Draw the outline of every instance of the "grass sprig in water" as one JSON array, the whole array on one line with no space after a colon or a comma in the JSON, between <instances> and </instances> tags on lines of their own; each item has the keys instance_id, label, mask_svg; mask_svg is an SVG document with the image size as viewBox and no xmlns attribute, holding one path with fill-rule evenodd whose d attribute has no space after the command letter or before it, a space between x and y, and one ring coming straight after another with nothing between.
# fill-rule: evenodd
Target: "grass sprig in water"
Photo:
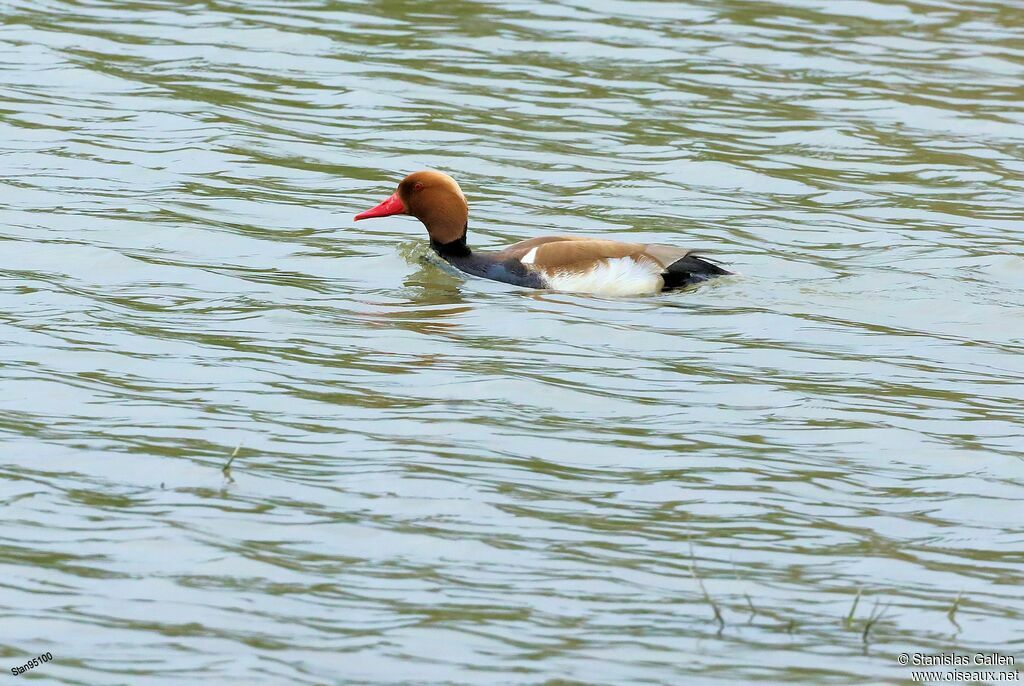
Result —
<instances>
[{"instance_id":1,"label":"grass sprig in water","mask_svg":"<svg viewBox=\"0 0 1024 686\"><path fill-rule=\"evenodd\" d=\"M947 613L947 617L952 624L956 627L958 633L963 629L956 620L955 617L960 605L963 593L961 589Z\"/></svg>"},{"instance_id":2,"label":"grass sprig in water","mask_svg":"<svg viewBox=\"0 0 1024 686\"><path fill-rule=\"evenodd\" d=\"M866 647L867 646L871 630L882 618L888 609L891 603L888 603L879 610L880 601L876 600L875 604L869 617L865 625L862 635L862 641Z\"/></svg>"},{"instance_id":3,"label":"grass sprig in water","mask_svg":"<svg viewBox=\"0 0 1024 686\"><path fill-rule=\"evenodd\" d=\"M230 483L234 483L234 480L231 474L231 466L235 458L239 452L242 446L241 441L236 447L222 468L222 472L226 480Z\"/></svg>"},{"instance_id":4,"label":"grass sprig in water","mask_svg":"<svg viewBox=\"0 0 1024 686\"><path fill-rule=\"evenodd\" d=\"M845 626L848 628L852 625L854 616L860 600L861 599L862 589L858 587L857 592L849 612L844 621Z\"/></svg>"}]
</instances>

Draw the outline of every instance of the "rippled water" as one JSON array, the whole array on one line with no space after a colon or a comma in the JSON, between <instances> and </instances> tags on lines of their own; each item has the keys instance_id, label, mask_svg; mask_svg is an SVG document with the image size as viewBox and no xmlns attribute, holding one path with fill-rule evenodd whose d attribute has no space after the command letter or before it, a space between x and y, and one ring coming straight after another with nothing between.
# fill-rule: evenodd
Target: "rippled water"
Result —
<instances>
[{"instance_id":1,"label":"rippled water","mask_svg":"<svg viewBox=\"0 0 1024 686\"><path fill-rule=\"evenodd\" d=\"M135 684L888 682L910 678L897 653L994 651L1024 659L1024 251L1024 5L1006 2L811 0L804 2L435 2L8 0L0 4L0 290L1 666L5 671L49 650L55 658L25 677L60 684ZM407 217L352 223L352 215L384 198L406 171L439 167L458 177L471 202L471 240L484 248L553 232L705 246L741 274L692 290L652 298L612 299L528 291L450 273L429 258L423 227Z\"/></svg>"}]
</instances>

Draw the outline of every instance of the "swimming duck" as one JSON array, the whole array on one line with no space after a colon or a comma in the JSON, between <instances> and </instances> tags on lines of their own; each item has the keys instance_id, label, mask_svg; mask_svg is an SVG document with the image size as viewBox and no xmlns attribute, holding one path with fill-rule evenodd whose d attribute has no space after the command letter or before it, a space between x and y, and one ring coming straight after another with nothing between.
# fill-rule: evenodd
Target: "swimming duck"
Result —
<instances>
[{"instance_id":1,"label":"swimming duck","mask_svg":"<svg viewBox=\"0 0 1024 686\"><path fill-rule=\"evenodd\" d=\"M476 276L525 287L582 293L619 296L650 294L695 283L730 272L694 254L693 250L666 245L631 243L603 239L568 236L549 236L529 239L495 252L472 251L467 245L468 203L458 183L447 174L432 169L412 173L402 180L392 195L374 207L356 215L355 220L403 214L414 216L426 226L432 249L442 258L461 271Z\"/></svg>"}]
</instances>

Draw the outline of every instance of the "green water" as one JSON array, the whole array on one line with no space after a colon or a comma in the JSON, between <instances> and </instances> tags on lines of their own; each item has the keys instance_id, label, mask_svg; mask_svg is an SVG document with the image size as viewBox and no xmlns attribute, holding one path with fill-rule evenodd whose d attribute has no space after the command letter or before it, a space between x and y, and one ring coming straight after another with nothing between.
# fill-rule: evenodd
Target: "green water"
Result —
<instances>
[{"instance_id":1,"label":"green water","mask_svg":"<svg viewBox=\"0 0 1024 686\"><path fill-rule=\"evenodd\" d=\"M0 3L0 662L4 673L49 650L54 659L17 678L56 684L551 684L894 683L912 678L898 653L999 652L1024 661L1024 5L1011 2L811 0L799 2L437 2L7 0ZM409 217L352 223L352 215L384 199L407 171L439 167L458 178L471 203L471 242L485 248L555 232L709 248L740 275L682 293L625 300L529 291L451 273L428 259L425 231Z\"/></svg>"}]
</instances>

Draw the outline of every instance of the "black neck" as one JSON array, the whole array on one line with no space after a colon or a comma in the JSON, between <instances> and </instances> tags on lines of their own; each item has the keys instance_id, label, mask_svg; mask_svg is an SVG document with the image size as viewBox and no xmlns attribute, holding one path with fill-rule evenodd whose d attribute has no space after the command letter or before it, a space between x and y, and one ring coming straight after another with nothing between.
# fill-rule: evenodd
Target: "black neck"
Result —
<instances>
[{"instance_id":1,"label":"black neck","mask_svg":"<svg viewBox=\"0 0 1024 686\"><path fill-rule=\"evenodd\" d=\"M471 251L466 242L466 231L464 230L463 234L456 240L446 243L441 243L432 239L430 243L433 250L439 255L444 258L465 257L471 255Z\"/></svg>"}]
</instances>

